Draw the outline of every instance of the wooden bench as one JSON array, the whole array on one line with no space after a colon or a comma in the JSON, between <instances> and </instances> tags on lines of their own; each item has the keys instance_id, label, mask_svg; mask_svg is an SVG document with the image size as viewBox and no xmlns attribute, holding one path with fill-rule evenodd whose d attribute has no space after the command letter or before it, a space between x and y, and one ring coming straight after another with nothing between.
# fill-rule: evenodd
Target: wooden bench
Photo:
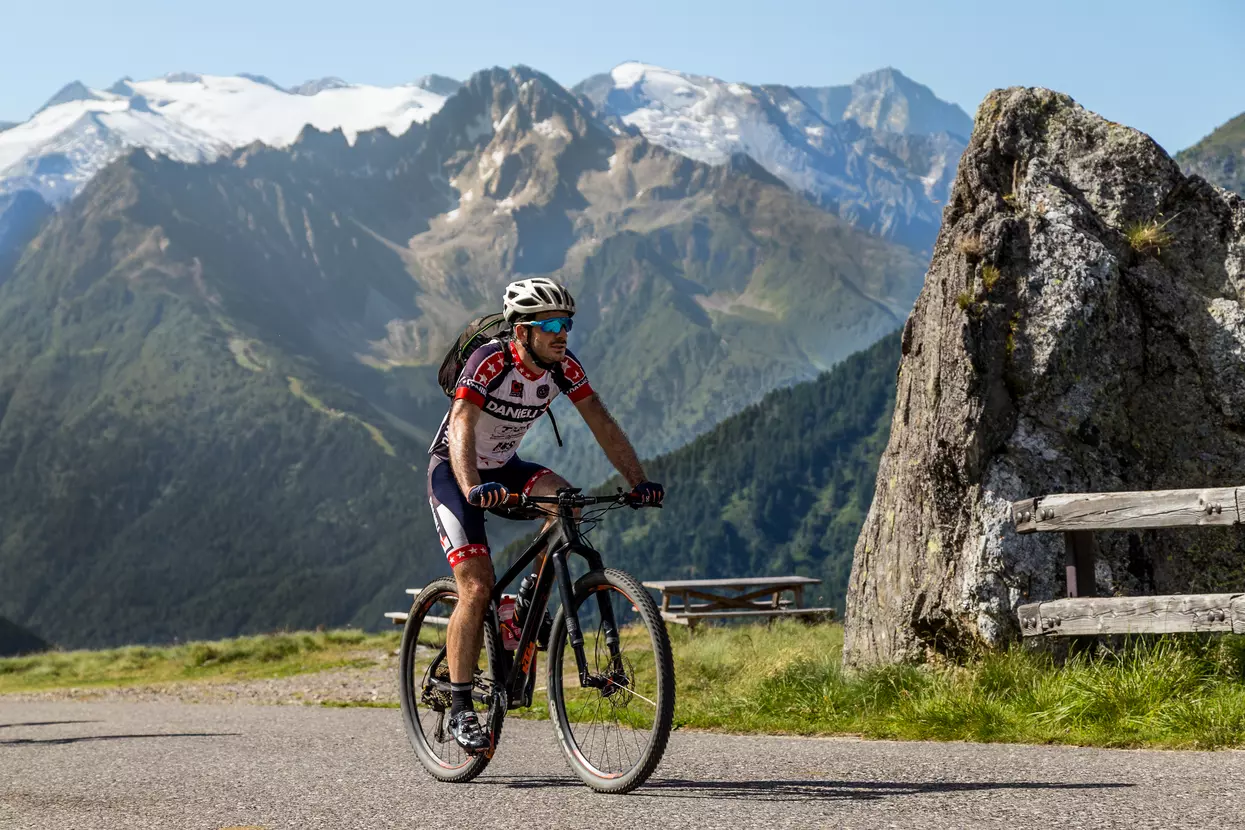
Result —
<instances>
[{"instance_id":1,"label":"wooden bench","mask_svg":"<svg viewBox=\"0 0 1245 830\"><path fill-rule=\"evenodd\" d=\"M394 612L385 612L384 617L390 620L395 625L404 625L409 617L409 612L403 611L396 611ZM435 616L429 616L424 618L424 622L437 625L448 625L450 618ZM421 587L405 589L405 593L412 596L412 600L424 589Z\"/></svg>"},{"instance_id":2,"label":"wooden bench","mask_svg":"<svg viewBox=\"0 0 1245 830\"><path fill-rule=\"evenodd\" d=\"M833 608L821 607L803 608L803 591L806 586L820 584L820 579L796 576L647 581L642 583L645 587L659 591L661 595L660 612L666 621L693 627L704 619L776 618L786 616L802 616L812 618L832 618L835 612ZM783 596L787 591L793 595L790 599Z\"/></svg>"},{"instance_id":3,"label":"wooden bench","mask_svg":"<svg viewBox=\"0 0 1245 830\"><path fill-rule=\"evenodd\" d=\"M1136 597L1095 598L1094 572L1097 554L1093 531L1181 527L1229 526L1241 523L1245 515L1245 487L1048 495L1012 503L1012 518L1018 533L1063 532L1065 540L1066 599L1022 605L1017 609L1023 636L1068 636L1146 633L1179 633L1201 631L1234 631L1245 634L1245 594L1201 594Z\"/></svg>"}]
</instances>

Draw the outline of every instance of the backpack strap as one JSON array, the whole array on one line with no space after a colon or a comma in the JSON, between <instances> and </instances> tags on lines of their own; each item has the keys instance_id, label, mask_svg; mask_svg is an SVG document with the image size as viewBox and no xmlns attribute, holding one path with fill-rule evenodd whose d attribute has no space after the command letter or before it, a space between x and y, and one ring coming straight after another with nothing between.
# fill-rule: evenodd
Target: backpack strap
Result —
<instances>
[{"instance_id":1,"label":"backpack strap","mask_svg":"<svg viewBox=\"0 0 1245 830\"><path fill-rule=\"evenodd\" d=\"M563 443L558 428L557 423L552 410L548 405L545 411L550 420L555 434L555 438L559 447L563 447Z\"/></svg>"}]
</instances>

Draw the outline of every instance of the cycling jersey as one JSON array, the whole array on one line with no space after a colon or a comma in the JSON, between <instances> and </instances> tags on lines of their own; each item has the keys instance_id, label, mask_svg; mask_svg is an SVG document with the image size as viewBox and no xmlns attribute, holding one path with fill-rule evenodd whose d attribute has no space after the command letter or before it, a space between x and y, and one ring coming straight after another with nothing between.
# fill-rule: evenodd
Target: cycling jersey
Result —
<instances>
[{"instance_id":1,"label":"cycling jersey","mask_svg":"<svg viewBox=\"0 0 1245 830\"><path fill-rule=\"evenodd\" d=\"M478 468L482 470L501 468L512 458L525 434L559 393L564 393L573 402L579 402L593 393L582 366L568 348L561 364L561 371L532 373L523 364L514 341L491 341L472 352L457 383L454 397L472 402L482 410L475 428L475 446ZM429 449L431 455L449 458L449 416L447 412ZM506 368L506 349L510 351L510 368Z\"/></svg>"}]
</instances>

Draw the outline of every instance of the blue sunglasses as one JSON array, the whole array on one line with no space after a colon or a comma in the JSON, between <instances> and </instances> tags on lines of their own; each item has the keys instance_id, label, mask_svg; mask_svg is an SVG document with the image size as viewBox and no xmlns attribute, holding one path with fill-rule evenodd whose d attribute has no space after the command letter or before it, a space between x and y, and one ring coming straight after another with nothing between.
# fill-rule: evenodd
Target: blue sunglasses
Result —
<instances>
[{"instance_id":1,"label":"blue sunglasses","mask_svg":"<svg viewBox=\"0 0 1245 830\"><path fill-rule=\"evenodd\" d=\"M539 329L546 333L559 333L564 329L569 333L572 329L572 319L569 317L560 317L543 320L537 320L529 321L527 324Z\"/></svg>"}]
</instances>

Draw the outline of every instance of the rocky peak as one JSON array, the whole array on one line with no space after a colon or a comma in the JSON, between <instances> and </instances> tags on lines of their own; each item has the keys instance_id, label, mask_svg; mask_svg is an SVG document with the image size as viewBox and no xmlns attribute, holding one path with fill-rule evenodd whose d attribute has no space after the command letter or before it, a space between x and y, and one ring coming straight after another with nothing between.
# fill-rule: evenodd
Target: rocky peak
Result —
<instances>
[{"instance_id":1,"label":"rocky peak","mask_svg":"<svg viewBox=\"0 0 1245 830\"><path fill-rule=\"evenodd\" d=\"M904 134L932 134L945 132L965 139L972 131L972 120L959 106L939 99L931 89L909 78L897 69L887 67L861 75L850 86L818 87L795 87L796 93L813 107L830 123L852 120L871 129Z\"/></svg>"},{"instance_id":2,"label":"rocky peak","mask_svg":"<svg viewBox=\"0 0 1245 830\"><path fill-rule=\"evenodd\" d=\"M347 88L351 85L339 77L329 76L315 80L309 80L297 86L293 87L288 91L294 94L306 96L313 96L324 90L343 88Z\"/></svg>"},{"instance_id":3,"label":"rocky peak","mask_svg":"<svg viewBox=\"0 0 1245 830\"><path fill-rule=\"evenodd\" d=\"M482 195L512 207L519 203L547 203L557 191L573 186L577 165L602 163L613 146L612 135L594 116L587 112L576 97L547 76L522 65L508 70L496 68L476 73L429 123L428 151L447 163L447 173L467 201Z\"/></svg>"},{"instance_id":4,"label":"rocky peak","mask_svg":"<svg viewBox=\"0 0 1245 830\"><path fill-rule=\"evenodd\" d=\"M1063 595L1064 541L1056 534L1016 535L1010 519L1010 501L1048 494L1240 485L1245 464L1245 202L1181 170L1150 137L1086 111L1066 95L1042 89L1014 88L992 92L979 107L971 140L963 155L922 292L904 329L894 417L868 518L857 543L847 605L846 660L855 664L963 655L978 646L998 646L1019 636L1015 607ZM1102 596L1240 590L1235 579L1245 547L1245 529L1237 528L1098 534L1097 592Z\"/></svg>"},{"instance_id":5,"label":"rocky peak","mask_svg":"<svg viewBox=\"0 0 1245 830\"><path fill-rule=\"evenodd\" d=\"M52 107L69 102L83 100L92 100L98 97L94 92L79 81L74 81L65 85L37 111L41 112Z\"/></svg>"},{"instance_id":6,"label":"rocky peak","mask_svg":"<svg viewBox=\"0 0 1245 830\"><path fill-rule=\"evenodd\" d=\"M238 76L283 92L287 91L274 81L266 76L257 74L243 72Z\"/></svg>"},{"instance_id":7,"label":"rocky peak","mask_svg":"<svg viewBox=\"0 0 1245 830\"><path fill-rule=\"evenodd\" d=\"M464 85L460 81L437 74L428 74L414 81L416 86L442 96L449 97L458 91Z\"/></svg>"}]
</instances>

